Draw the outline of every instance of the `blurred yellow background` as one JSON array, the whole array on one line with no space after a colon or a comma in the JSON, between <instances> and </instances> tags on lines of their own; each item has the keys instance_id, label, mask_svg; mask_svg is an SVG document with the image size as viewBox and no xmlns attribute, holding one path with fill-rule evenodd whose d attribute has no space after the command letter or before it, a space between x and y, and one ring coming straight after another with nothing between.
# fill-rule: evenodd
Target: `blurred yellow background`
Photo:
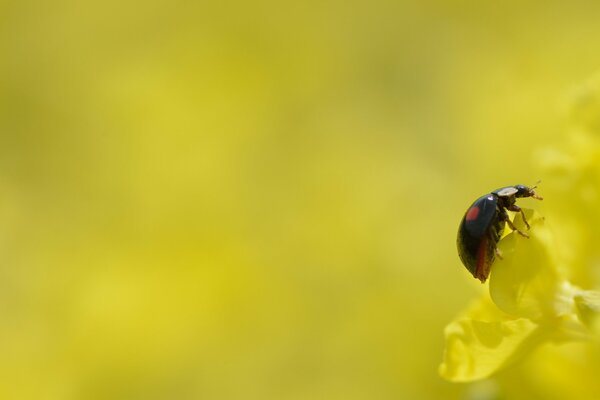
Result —
<instances>
[{"instance_id":1,"label":"blurred yellow background","mask_svg":"<svg viewBox=\"0 0 600 400\"><path fill-rule=\"evenodd\" d=\"M443 351L442 328L483 289L461 265L455 250L456 229L464 211L476 197L500 186L544 180L532 167L531 153L565 131L560 102L571 87L591 75L600 64L600 2L520 1L475 3L464 1L281 2L264 0L250 2L21 0L0 3L0 399L476 399L485 388L444 382L436 373ZM536 387L506 385L507 398L530 398Z\"/></svg>"}]
</instances>

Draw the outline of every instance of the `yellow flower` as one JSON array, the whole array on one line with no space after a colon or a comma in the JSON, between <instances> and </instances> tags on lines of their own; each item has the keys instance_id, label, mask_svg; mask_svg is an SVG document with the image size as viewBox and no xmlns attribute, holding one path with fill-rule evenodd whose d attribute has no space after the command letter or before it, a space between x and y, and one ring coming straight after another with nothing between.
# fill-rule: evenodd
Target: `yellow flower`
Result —
<instances>
[{"instance_id":1,"label":"yellow flower","mask_svg":"<svg viewBox=\"0 0 600 400\"><path fill-rule=\"evenodd\" d=\"M489 292L491 301L483 299L470 308L459 318L445 328L446 350L440 372L443 377L452 381L470 381L484 378L522 358L541 344L548 341L559 342L587 339L597 328L597 319L600 312L600 293L581 290L562 278L555 259L551 254L551 235L542 218L527 210L531 227L531 239L526 239L513 232L502 239L498 246L504 258L495 262L489 281ZM518 217L514 219L517 227L522 226L522 220Z\"/></svg>"},{"instance_id":2,"label":"yellow flower","mask_svg":"<svg viewBox=\"0 0 600 400\"><path fill-rule=\"evenodd\" d=\"M445 328L446 347L439 373L449 381L467 382L485 378L527 356L543 344L587 341L593 344L600 340L600 309L599 274L593 272L599 255L594 238L600 234L600 212L598 207L600 174L600 142L596 136L600 130L600 80L594 80L579 93L575 101L575 121L565 150L549 149L541 150L537 156L538 163L546 173L548 192L543 195L550 204L543 216L532 210L526 210L526 216L531 225L530 238L524 238L512 232L505 236L497 246L504 256L493 264L489 281L489 296L477 301L458 318ZM513 223L521 229L525 229L521 216L517 214ZM600 373L597 364L588 366Z\"/></svg>"}]
</instances>

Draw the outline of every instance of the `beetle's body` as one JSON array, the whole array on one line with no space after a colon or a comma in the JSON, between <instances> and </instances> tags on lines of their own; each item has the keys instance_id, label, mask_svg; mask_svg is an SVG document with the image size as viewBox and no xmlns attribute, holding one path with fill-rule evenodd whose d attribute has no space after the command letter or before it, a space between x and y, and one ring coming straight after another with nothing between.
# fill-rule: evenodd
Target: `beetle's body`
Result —
<instances>
[{"instance_id":1,"label":"beetle's body","mask_svg":"<svg viewBox=\"0 0 600 400\"><path fill-rule=\"evenodd\" d=\"M531 197L542 200L542 198L536 195L533 189L523 185L517 185L498 189L477 199L468 209L460 224L457 239L458 252L462 262L472 275L483 283L489 275L491 266L498 252L496 247L502 235L507 222L512 230L516 230L509 218L507 210L521 212L527 226L527 222L521 209L515 204L516 198L525 197ZM518 231L521 235L528 237L525 233Z\"/></svg>"}]
</instances>

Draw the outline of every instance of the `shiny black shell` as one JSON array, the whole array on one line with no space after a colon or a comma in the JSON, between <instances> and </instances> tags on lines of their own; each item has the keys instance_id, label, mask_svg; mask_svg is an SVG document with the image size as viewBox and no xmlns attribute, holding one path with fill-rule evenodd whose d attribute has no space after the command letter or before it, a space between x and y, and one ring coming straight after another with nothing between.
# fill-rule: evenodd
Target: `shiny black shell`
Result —
<instances>
[{"instance_id":1,"label":"shiny black shell","mask_svg":"<svg viewBox=\"0 0 600 400\"><path fill-rule=\"evenodd\" d=\"M539 200L544 200L534 190L536 186L530 187L523 185L516 185L500 188L479 198L469 207L462 220L458 230L457 244L459 255L461 260L469 272L483 283L487 280L493 262L497 253L497 245L502 235L507 222L511 229L516 230L521 236L530 237L525 233L517 229L509 219L507 211L520 212L524 222L529 230L529 225L526 220L523 210L515 204L517 198L524 198L529 197Z\"/></svg>"},{"instance_id":2,"label":"shiny black shell","mask_svg":"<svg viewBox=\"0 0 600 400\"><path fill-rule=\"evenodd\" d=\"M461 260L465 266L473 276L484 283L489 275L490 267L495 258L496 245L500 239L505 226L504 211L499 205L499 196L495 193L491 193L477 199L469 208L465 214L460 224L457 239L458 252Z\"/></svg>"}]
</instances>

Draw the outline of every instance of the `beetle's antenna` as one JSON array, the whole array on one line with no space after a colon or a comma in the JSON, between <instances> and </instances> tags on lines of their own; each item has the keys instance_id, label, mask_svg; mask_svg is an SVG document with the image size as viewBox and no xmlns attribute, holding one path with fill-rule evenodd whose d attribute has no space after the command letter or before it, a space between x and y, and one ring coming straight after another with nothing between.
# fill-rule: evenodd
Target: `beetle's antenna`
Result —
<instances>
[{"instance_id":1,"label":"beetle's antenna","mask_svg":"<svg viewBox=\"0 0 600 400\"><path fill-rule=\"evenodd\" d=\"M535 184L535 185L531 187L531 197L538 200L543 200L543 197L540 196L535 193L534 191L541 182L541 180L538 180Z\"/></svg>"}]
</instances>

